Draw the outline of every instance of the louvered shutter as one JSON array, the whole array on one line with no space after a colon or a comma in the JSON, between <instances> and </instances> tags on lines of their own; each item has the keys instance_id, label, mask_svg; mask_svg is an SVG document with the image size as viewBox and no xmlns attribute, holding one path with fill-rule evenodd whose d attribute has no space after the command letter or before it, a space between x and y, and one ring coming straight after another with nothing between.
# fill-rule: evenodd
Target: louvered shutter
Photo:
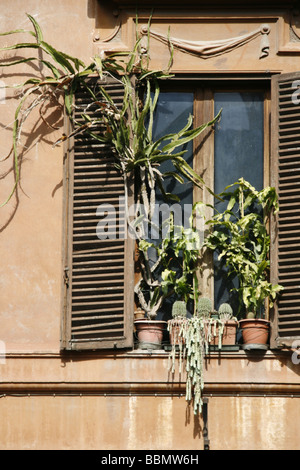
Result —
<instances>
[{"instance_id":1,"label":"louvered shutter","mask_svg":"<svg viewBox=\"0 0 300 470\"><path fill-rule=\"evenodd\" d=\"M272 281L281 283L284 288L274 309L271 333L271 347L289 347L293 346L294 341L300 339L300 73L284 74L273 77L272 88L272 144L271 167L271 183L276 187L278 192L280 209L272 231L271 269Z\"/></svg>"},{"instance_id":2,"label":"louvered shutter","mask_svg":"<svg viewBox=\"0 0 300 470\"><path fill-rule=\"evenodd\" d=\"M134 241L125 235L124 184L122 175L115 166L115 159L110 145L101 143L86 133L75 135L70 143L66 163L66 236L64 289L65 293L62 344L63 349L99 349L132 347L133 342L133 321ZM113 98L115 103L122 105L123 89L119 82L108 78L102 85ZM82 109L86 108L90 100L87 90L83 88L76 93L75 102L75 119L80 122ZM113 229L105 235L96 232L102 222ZM97 79L91 78L87 84L97 92ZM97 106L88 108L91 118L96 111ZM129 196L132 188L128 187Z\"/></svg>"}]
</instances>

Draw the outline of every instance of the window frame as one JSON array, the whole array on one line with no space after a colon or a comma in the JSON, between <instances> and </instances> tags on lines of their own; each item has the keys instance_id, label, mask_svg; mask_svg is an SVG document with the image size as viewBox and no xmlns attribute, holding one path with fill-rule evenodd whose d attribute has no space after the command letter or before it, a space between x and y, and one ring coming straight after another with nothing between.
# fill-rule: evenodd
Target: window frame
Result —
<instances>
[{"instance_id":1,"label":"window frame","mask_svg":"<svg viewBox=\"0 0 300 470\"><path fill-rule=\"evenodd\" d=\"M271 76L267 74L238 75L226 74L217 76L207 74L203 75L176 75L173 79L161 83L161 91L194 91L194 125L198 126L211 120L214 116L214 109L213 92L218 91L261 91L265 92L264 109L264 186L270 185L270 100L271 96L270 85ZM63 219L64 223L63 258L63 291L61 349L71 350L91 349L110 349L115 348L120 349L133 348L133 328L134 296L125 296L126 324L126 339L122 341L91 341L76 345L70 341L70 292L69 279L70 260L72 256L70 249L70 222L72 218L70 200L72 189L72 163L74 147L74 140L70 139L65 145L64 203L64 212ZM209 128L193 142L193 162L194 170L203 177L208 186L214 188L214 147L213 128ZM208 267L199 276L199 286L203 295L214 299L214 283L210 281L213 270L213 262L211 254L207 252L204 256L204 262ZM134 270L134 262L135 240L130 239L126 251L126 266L128 288L133 294L134 284L137 274ZM193 192L193 200L213 204L213 197L209 192L195 186ZM67 136L71 125L70 120L66 119L65 127ZM210 217L212 213L208 206L204 217ZM198 227L201 231L206 229L202 220L202 226Z\"/></svg>"},{"instance_id":2,"label":"window frame","mask_svg":"<svg viewBox=\"0 0 300 470\"><path fill-rule=\"evenodd\" d=\"M261 91L265 94L264 103L264 160L263 181L264 187L270 185L270 123L271 77L268 73L263 76L256 74L249 75L229 74L220 75L212 74L207 74L198 76L188 75L177 76L168 82L162 85L161 91L190 91L194 90L194 125L198 126L213 119L214 115L214 93L222 91ZM208 187L214 190L214 147L213 128L209 128L202 133L194 142L193 147L193 168L204 180ZM213 261L212 254L208 251L203 251L203 264L205 268L201 270L201 276L199 273L199 288L203 296L214 299L214 282L211 281L213 272ZM208 206L213 206L214 202L214 198L209 192L194 185L193 196L193 202L201 201L207 204L204 215L206 219L212 218L213 210ZM204 223L204 219L197 222L197 228L205 235L207 228Z\"/></svg>"}]
</instances>

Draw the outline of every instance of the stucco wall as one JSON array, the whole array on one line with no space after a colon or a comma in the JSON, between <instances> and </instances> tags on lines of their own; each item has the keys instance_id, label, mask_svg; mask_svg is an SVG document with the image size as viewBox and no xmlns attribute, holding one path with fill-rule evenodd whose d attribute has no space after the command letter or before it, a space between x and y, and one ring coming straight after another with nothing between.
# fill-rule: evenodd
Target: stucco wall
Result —
<instances>
[{"instance_id":1,"label":"stucco wall","mask_svg":"<svg viewBox=\"0 0 300 470\"><path fill-rule=\"evenodd\" d=\"M1 338L6 344L8 350L27 350L58 351L60 333L62 225L62 196L63 152L62 147L51 147L62 133L63 116L58 107L49 105L42 112L50 126L40 118L38 110L24 124L21 145L21 183L17 192L6 206L1 209L1 245L0 252L1 260L0 277L2 326ZM88 61L92 54L92 33L95 23L90 7L91 2L78 0L66 2L36 1L25 2L21 0L12 3L3 1L0 17L0 32L18 29L33 29L25 13L35 16L43 31L45 41L59 49L78 56ZM5 102L0 103L1 138L0 145L0 154L3 159L10 151L12 144L12 128L17 101L14 96L20 89L7 89ZM32 76L35 71L28 64L23 64L13 70L1 68L1 80L7 85L19 84ZM8 173L1 181L0 198L1 203L5 201L14 184L12 165L14 160L10 158L1 164L1 175ZM5 36L0 39L1 47L5 47L17 41L32 41L31 35L20 34L13 36ZM19 51L1 52L1 58L22 56ZM49 126L60 127L58 131ZM42 73L48 73L45 68Z\"/></svg>"},{"instance_id":2,"label":"stucco wall","mask_svg":"<svg viewBox=\"0 0 300 470\"><path fill-rule=\"evenodd\" d=\"M70 450L165 450L187 450L200 451L204 448L201 433L201 426L192 414L189 423L186 419L186 406L184 398L135 396L131 397L59 396L51 396L41 397L27 396L23 398L12 397L0 398L0 411L2 424L0 434L1 450L45 450L49 449ZM209 399L209 437L211 450L299 450L297 439L299 435L299 426L295 415L296 399L280 397L273 397L269 399L262 397L225 397Z\"/></svg>"}]
</instances>

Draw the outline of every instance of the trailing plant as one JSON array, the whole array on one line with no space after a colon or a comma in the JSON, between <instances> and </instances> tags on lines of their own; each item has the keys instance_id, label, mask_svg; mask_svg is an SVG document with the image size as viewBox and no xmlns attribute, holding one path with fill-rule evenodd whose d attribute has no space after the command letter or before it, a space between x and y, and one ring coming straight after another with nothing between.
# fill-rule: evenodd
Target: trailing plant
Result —
<instances>
[{"instance_id":1,"label":"trailing plant","mask_svg":"<svg viewBox=\"0 0 300 470\"><path fill-rule=\"evenodd\" d=\"M193 317L189 318L187 323L183 325L182 331L181 333L184 339L186 380L186 400L193 403L194 414L201 414L203 402L202 393L204 386L204 362L205 352L207 349L207 345L205 335L204 319L201 317L193 315Z\"/></svg>"},{"instance_id":2,"label":"trailing plant","mask_svg":"<svg viewBox=\"0 0 300 470\"><path fill-rule=\"evenodd\" d=\"M226 209L222 213L217 212L209 222L210 231L204 243L210 250L217 251L219 260L224 260L226 266L229 270L228 275L232 275L237 277L239 284L235 289L239 292L240 304L245 306L247 316L253 311L255 316L262 314L265 300L269 299L271 307L283 287L277 284L273 284L269 281L270 263L269 255L270 249L270 238L268 227L271 215L278 211L278 198L275 188L267 187L259 191L241 177L237 182L227 187L220 196L229 199Z\"/></svg>"},{"instance_id":3,"label":"trailing plant","mask_svg":"<svg viewBox=\"0 0 300 470\"><path fill-rule=\"evenodd\" d=\"M171 368L169 365L169 369L171 369L172 375L175 371L176 355L178 351L179 369L179 374L182 375L182 366L183 362L184 352L183 338L181 334L183 324L187 321L187 308L186 301L178 300L173 303L172 308L172 318L168 322L168 328L169 334L172 339L171 346L171 351L169 355L169 360L171 363Z\"/></svg>"},{"instance_id":4,"label":"trailing plant","mask_svg":"<svg viewBox=\"0 0 300 470\"><path fill-rule=\"evenodd\" d=\"M178 344L180 345L178 357L179 363L179 372L182 373L182 366L185 361L186 381L186 400L193 403L194 414L201 413L203 404L202 393L204 386L204 363L205 357L209 352L209 348L215 341L216 337L218 341L217 346L219 350L222 348L222 343L225 325L229 318L233 318L231 306L227 304L221 308L221 314L224 316L220 318L213 318L209 315L213 304L209 298L203 297L199 299L198 306L193 315L181 323L179 334L181 340ZM176 350L173 346L169 356L170 360L172 373L175 373L175 354Z\"/></svg>"}]
</instances>

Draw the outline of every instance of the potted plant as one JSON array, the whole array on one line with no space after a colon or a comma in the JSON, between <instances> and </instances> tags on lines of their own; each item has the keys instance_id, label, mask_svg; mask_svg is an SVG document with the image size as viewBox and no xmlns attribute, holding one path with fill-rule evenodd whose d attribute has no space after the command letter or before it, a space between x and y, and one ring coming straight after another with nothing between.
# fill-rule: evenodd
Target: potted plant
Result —
<instances>
[{"instance_id":1,"label":"potted plant","mask_svg":"<svg viewBox=\"0 0 300 470\"><path fill-rule=\"evenodd\" d=\"M172 367L168 367L174 375L175 369L176 354L178 351L179 357L179 374L181 375L182 371L182 367L184 354L184 340L182 334L182 330L187 320L187 306L185 301L181 300L176 300L172 306L172 318L168 322L168 328L170 340L171 348L171 352L169 356L169 360L171 361Z\"/></svg>"},{"instance_id":2,"label":"potted plant","mask_svg":"<svg viewBox=\"0 0 300 470\"><path fill-rule=\"evenodd\" d=\"M217 311L213 310L212 306L212 302L209 298L201 297L198 302L197 313L203 320L203 327L206 343L210 348L221 350L223 346L233 346L236 342L236 332L238 324L237 319L233 315L232 307L227 303L222 303Z\"/></svg>"},{"instance_id":3,"label":"potted plant","mask_svg":"<svg viewBox=\"0 0 300 470\"><path fill-rule=\"evenodd\" d=\"M165 223L167 227L167 232L157 240L139 240L139 246L140 254L139 261L141 276L135 287L135 292L139 304L144 311L146 320L135 321L135 325L138 336L140 329L144 331L148 328L153 330L157 327L160 328L168 322L157 319L158 312L165 307L164 302L168 299L179 299L184 301L185 309L187 309L187 304L194 299L195 286L197 282L196 273L198 266L200 243L198 231L192 227L186 228L174 225L172 213ZM138 345L142 346L140 340Z\"/></svg>"},{"instance_id":4,"label":"potted plant","mask_svg":"<svg viewBox=\"0 0 300 470\"><path fill-rule=\"evenodd\" d=\"M222 303L218 309L216 318L213 318L214 324L213 326L216 331L212 338L210 345L214 347L220 349L224 347L236 345L236 336L238 324L237 318L233 316L233 310L230 304L226 303Z\"/></svg>"},{"instance_id":5,"label":"potted plant","mask_svg":"<svg viewBox=\"0 0 300 470\"><path fill-rule=\"evenodd\" d=\"M269 221L272 214L279 210L276 189L270 186L258 191L248 182L241 178L235 183L227 187L220 196L229 199L226 209L222 213L217 212L209 222L211 229L205 241L205 245L210 249L218 252L218 259L223 260L229 271L228 276L233 275L237 277L239 285L236 289L239 295L241 312L244 308L246 319L239 320L239 324L242 329L244 347L248 349L266 347L266 342L269 330L268 309L266 308L266 301L271 308L278 294L282 290L282 286L269 282L269 276L270 262L269 258L270 244L270 236L268 230ZM257 337L257 331L251 335L250 343L246 335L251 327L267 333L264 340Z\"/></svg>"},{"instance_id":6,"label":"potted plant","mask_svg":"<svg viewBox=\"0 0 300 470\"><path fill-rule=\"evenodd\" d=\"M195 414L201 413L203 404L202 393L204 386L204 363L205 357L209 352L209 348L216 336L218 343L218 348L222 348L222 341L224 328L223 327L227 320L212 319L210 315L212 311L212 303L210 299L205 297L200 297L195 307L193 315L185 320L181 325L179 336L182 337L181 342L182 349L179 355L179 372L181 372L183 361L185 362L186 382L186 399L189 403L193 402L193 408ZM175 368L175 356L173 347L170 357L172 360L171 365L171 369L174 374ZM218 322L219 329L216 328Z\"/></svg>"},{"instance_id":7,"label":"potted plant","mask_svg":"<svg viewBox=\"0 0 300 470\"><path fill-rule=\"evenodd\" d=\"M173 303L172 310L172 319L168 320L168 329L170 336L170 341L171 345L182 345L182 335L181 337L180 332L182 325L182 323L186 321L187 315L187 309L186 302L182 300L178 300Z\"/></svg>"}]
</instances>

